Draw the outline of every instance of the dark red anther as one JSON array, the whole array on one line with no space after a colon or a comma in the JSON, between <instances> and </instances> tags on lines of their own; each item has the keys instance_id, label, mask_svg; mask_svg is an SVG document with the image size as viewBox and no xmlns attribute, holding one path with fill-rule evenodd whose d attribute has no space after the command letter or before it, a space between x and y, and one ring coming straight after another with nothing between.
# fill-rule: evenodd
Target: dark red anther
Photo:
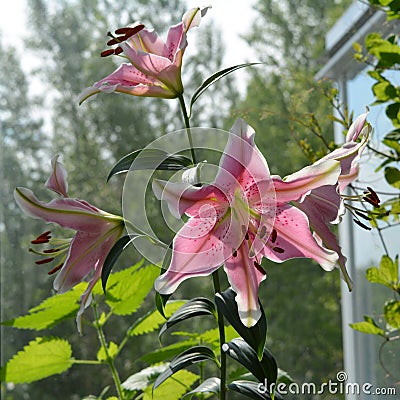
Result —
<instances>
[{"instance_id":1,"label":"dark red anther","mask_svg":"<svg viewBox=\"0 0 400 400\"><path fill-rule=\"evenodd\" d=\"M276 242L277 236L277 232L274 228L271 233L271 242L274 243Z\"/></svg>"},{"instance_id":2,"label":"dark red anther","mask_svg":"<svg viewBox=\"0 0 400 400\"><path fill-rule=\"evenodd\" d=\"M46 249L48 250L44 250L43 253L49 254L58 252L61 250L59 249Z\"/></svg>"},{"instance_id":3,"label":"dark red anther","mask_svg":"<svg viewBox=\"0 0 400 400\"><path fill-rule=\"evenodd\" d=\"M44 238L38 238L34 240L31 241L31 244L44 244L49 242L49 238L42 237Z\"/></svg>"},{"instance_id":4,"label":"dark red anther","mask_svg":"<svg viewBox=\"0 0 400 400\"><path fill-rule=\"evenodd\" d=\"M367 226L360 221L356 219L353 219L354 222L361 227L365 229L370 231L372 228Z\"/></svg>"},{"instance_id":5,"label":"dark red anther","mask_svg":"<svg viewBox=\"0 0 400 400\"><path fill-rule=\"evenodd\" d=\"M123 51L123 49L122 48L118 46L118 47L115 48L114 54L117 55L121 54Z\"/></svg>"},{"instance_id":6,"label":"dark red anther","mask_svg":"<svg viewBox=\"0 0 400 400\"><path fill-rule=\"evenodd\" d=\"M114 54L115 50L114 52L114 49L109 49L102 51L100 54L101 57L107 57Z\"/></svg>"},{"instance_id":7,"label":"dark red anther","mask_svg":"<svg viewBox=\"0 0 400 400\"><path fill-rule=\"evenodd\" d=\"M237 257L237 251L235 250L234 249L232 255L234 258Z\"/></svg>"},{"instance_id":8,"label":"dark red anther","mask_svg":"<svg viewBox=\"0 0 400 400\"><path fill-rule=\"evenodd\" d=\"M112 46L120 43L123 41L123 37L120 38L122 39L118 38L114 38L110 39L107 43L108 46Z\"/></svg>"},{"instance_id":9,"label":"dark red anther","mask_svg":"<svg viewBox=\"0 0 400 400\"><path fill-rule=\"evenodd\" d=\"M245 236L245 240L249 240L249 234L246 232Z\"/></svg>"},{"instance_id":10,"label":"dark red anther","mask_svg":"<svg viewBox=\"0 0 400 400\"><path fill-rule=\"evenodd\" d=\"M115 30L115 33L119 35L125 35L126 37L126 39L125 40L141 31L145 26L143 24L139 24L133 27L125 27Z\"/></svg>"},{"instance_id":11,"label":"dark red anther","mask_svg":"<svg viewBox=\"0 0 400 400\"><path fill-rule=\"evenodd\" d=\"M379 206L379 202L378 202L374 199L373 199L367 195L362 197L364 198L363 199L370 204L376 208L380 207Z\"/></svg>"},{"instance_id":12,"label":"dark red anther","mask_svg":"<svg viewBox=\"0 0 400 400\"><path fill-rule=\"evenodd\" d=\"M38 236L37 239L44 238L44 237L49 238L51 237L50 232L51 234L51 231L47 231L43 233Z\"/></svg>"},{"instance_id":13,"label":"dark red anther","mask_svg":"<svg viewBox=\"0 0 400 400\"><path fill-rule=\"evenodd\" d=\"M63 264L62 262L61 264L60 264L48 272L48 275L52 275L53 274L62 268Z\"/></svg>"},{"instance_id":14,"label":"dark red anther","mask_svg":"<svg viewBox=\"0 0 400 400\"><path fill-rule=\"evenodd\" d=\"M380 203L380 200L378 196L374 190L370 187L368 186L367 188L369 192L368 198L369 197L378 204Z\"/></svg>"},{"instance_id":15,"label":"dark red anther","mask_svg":"<svg viewBox=\"0 0 400 400\"><path fill-rule=\"evenodd\" d=\"M48 258L40 260L35 262L35 264L40 265L52 262L54 259L54 257L50 257L52 258Z\"/></svg>"},{"instance_id":16,"label":"dark red anther","mask_svg":"<svg viewBox=\"0 0 400 400\"><path fill-rule=\"evenodd\" d=\"M361 212L357 211L354 212L360 217L366 220L371 221L372 219L372 218L366 215Z\"/></svg>"},{"instance_id":17,"label":"dark red anther","mask_svg":"<svg viewBox=\"0 0 400 400\"><path fill-rule=\"evenodd\" d=\"M278 253L283 253L286 251L282 248L278 247L273 247L272 250Z\"/></svg>"},{"instance_id":18,"label":"dark red anther","mask_svg":"<svg viewBox=\"0 0 400 400\"><path fill-rule=\"evenodd\" d=\"M260 264L256 261L254 261L254 266L257 270L263 274L267 275L266 274L266 272L265 271Z\"/></svg>"}]
</instances>

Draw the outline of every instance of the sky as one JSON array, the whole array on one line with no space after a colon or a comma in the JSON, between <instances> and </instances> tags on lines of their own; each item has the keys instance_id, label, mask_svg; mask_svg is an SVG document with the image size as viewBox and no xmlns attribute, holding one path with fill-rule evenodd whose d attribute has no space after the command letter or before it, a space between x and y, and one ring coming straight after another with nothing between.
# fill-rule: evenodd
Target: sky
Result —
<instances>
[{"instance_id":1,"label":"sky","mask_svg":"<svg viewBox=\"0 0 400 400\"><path fill-rule=\"evenodd\" d=\"M240 0L231 0L227 1L215 0L186 0L188 8L211 5L212 7L208 12L206 18L212 19L215 23L222 31L223 38L226 45L226 53L224 63L224 67L239 64L248 61L258 61L249 46L239 36L248 32L251 27L251 22L254 18L255 12L252 8L255 0L246 1ZM23 46L21 41L21 37L28 34L28 26L24 11L26 7L26 0L14 0L10 1L2 1L0 5L0 30L3 34L2 41L6 44L14 44L19 50L23 50ZM22 54L28 65L31 61L28 54Z\"/></svg>"}]
</instances>

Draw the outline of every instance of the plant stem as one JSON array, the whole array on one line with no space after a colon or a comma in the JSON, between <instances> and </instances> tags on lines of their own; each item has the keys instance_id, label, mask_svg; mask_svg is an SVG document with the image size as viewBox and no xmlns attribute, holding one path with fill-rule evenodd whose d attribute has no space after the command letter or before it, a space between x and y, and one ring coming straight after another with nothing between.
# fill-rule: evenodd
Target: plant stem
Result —
<instances>
[{"instance_id":1,"label":"plant stem","mask_svg":"<svg viewBox=\"0 0 400 400\"><path fill-rule=\"evenodd\" d=\"M193 164L196 164L197 162L195 154L191 132L190 122L186 107L185 101L182 94L178 97L179 100L182 113L183 116L186 129L189 142L190 150Z\"/></svg>"},{"instance_id":2,"label":"plant stem","mask_svg":"<svg viewBox=\"0 0 400 400\"><path fill-rule=\"evenodd\" d=\"M224 319L222 314L218 310L217 312L218 326L219 330L220 352L220 381L221 379L220 388L220 400L225 400L226 390L226 353L222 349L222 347L225 342ZM215 293L221 292L219 279L218 270L212 274Z\"/></svg>"},{"instance_id":3,"label":"plant stem","mask_svg":"<svg viewBox=\"0 0 400 400\"><path fill-rule=\"evenodd\" d=\"M120 400L124 400L124 396L120 378L114 364L114 358L109 354L107 344L103 330L101 324L99 323L99 319L97 311L97 307L95 303L93 303L93 308L95 320L95 326L97 330L99 339L102 347L104 349L106 357L106 362L110 367L114 382L118 395Z\"/></svg>"}]
</instances>

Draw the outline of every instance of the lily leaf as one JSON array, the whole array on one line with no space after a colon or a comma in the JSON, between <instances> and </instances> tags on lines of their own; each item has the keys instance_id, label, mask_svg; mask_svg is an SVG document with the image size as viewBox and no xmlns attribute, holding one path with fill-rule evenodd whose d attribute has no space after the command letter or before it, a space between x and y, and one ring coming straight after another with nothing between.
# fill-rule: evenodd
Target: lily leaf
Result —
<instances>
[{"instance_id":1,"label":"lily leaf","mask_svg":"<svg viewBox=\"0 0 400 400\"><path fill-rule=\"evenodd\" d=\"M183 352L172 360L167 369L162 373L159 376L156 380L153 386L153 390L155 389L171 376L175 373L189 366L203 361L210 360L217 361L214 352L210 348L203 346L195 346Z\"/></svg>"},{"instance_id":2,"label":"lily leaf","mask_svg":"<svg viewBox=\"0 0 400 400\"><path fill-rule=\"evenodd\" d=\"M204 92L214 83L223 77L233 72L246 67L256 65L263 64L259 62L254 63L246 63L233 66L222 70L215 73L205 80L200 86L194 93L191 99L190 104L190 110L189 114L191 115L193 105Z\"/></svg>"},{"instance_id":3,"label":"lily leaf","mask_svg":"<svg viewBox=\"0 0 400 400\"><path fill-rule=\"evenodd\" d=\"M260 305L262 314L260 319L255 326L248 328L241 322L238 312L237 305L235 299L236 293L230 288L221 293L217 293L215 297L217 308L245 341L255 350L259 360L262 359L265 342L266 341L267 325L266 318L262 306Z\"/></svg>"},{"instance_id":4,"label":"lily leaf","mask_svg":"<svg viewBox=\"0 0 400 400\"><path fill-rule=\"evenodd\" d=\"M198 387L191 391L185 394L182 398L183 399L188 396L192 396L196 394L203 393L213 393L217 395L218 396L220 389L220 379L216 377L212 377L207 379L198 386Z\"/></svg>"},{"instance_id":5,"label":"lily leaf","mask_svg":"<svg viewBox=\"0 0 400 400\"><path fill-rule=\"evenodd\" d=\"M20 351L2 368L1 375L2 380L16 384L27 383L40 380L47 377L64 372L72 366L74 362L72 355L71 345L65 340L60 338L38 338L32 341Z\"/></svg>"},{"instance_id":6,"label":"lily leaf","mask_svg":"<svg viewBox=\"0 0 400 400\"><path fill-rule=\"evenodd\" d=\"M222 348L229 356L237 361L248 369L259 381L263 383L267 381L269 385L276 383L278 370L276 362L271 353L266 349L264 349L263 357L259 361L256 353L244 340L237 338L228 343L225 343Z\"/></svg>"},{"instance_id":7,"label":"lily leaf","mask_svg":"<svg viewBox=\"0 0 400 400\"><path fill-rule=\"evenodd\" d=\"M253 399L268 400L273 400L268 390L260 383L255 382L251 381L242 380L232 381L228 386L229 389L235 391L244 395L249 398ZM275 395L274 399L280 399L280 396Z\"/></svg>"},{"instance_id":8,"label":"lily leaf","mask_svg":"<svg viewBox=\"0 0 400 400\"><path fill-rule=\"evenodd\" d=\"M130 170L144 170L148 169L155 170L169 170L173 171L180 170L193 164L192 161L188 158L182 155L175 154L171 155L164 151L159 149L139 149L128 154L119 160L114 166L107 177L107 182L114 175L126 172ZM135 164L133 167L132 165L135 160Z\"/></svg>"},{"instance_id":9,"label":"lily leaf","mask_svg":"<svg viewBox=\"0 0 400 400\"><path fill-rule=\"evenodd\" d=\"M206 315L210 315L215 316L215 306L211 301L206 298L200 297L190 300L178 309L168 320L161 329L159 333L159 338L170 328L175 325L187 319L197 316Z\"/></svg>"},{"instance_id":10,"label":"lily leaf","mask_svg":"<svg viewBox=\"0 0 400 400\"><path fill-rule=\"evenodd\" d=\"M105 294L106 292L106 284L109 276L113 267L120 256L124 250L131 241L132 239L128 235L120 238L114 245L107 256L104 262L101 278L102 280L102 287Z\"/></svg>"}]
</instances>

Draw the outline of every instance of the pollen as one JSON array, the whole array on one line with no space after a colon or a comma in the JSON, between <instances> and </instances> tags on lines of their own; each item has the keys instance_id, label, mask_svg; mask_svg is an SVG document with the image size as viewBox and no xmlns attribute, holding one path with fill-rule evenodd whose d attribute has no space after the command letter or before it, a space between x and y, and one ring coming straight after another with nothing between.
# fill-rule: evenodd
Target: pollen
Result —
<instances>
[{"instance_id":1,"label":"pollen","mask_svg":"<svg viewBox=\"0 0 400 400\"><path fill-rule=\"evenodd\" d=\"M48 258L36 261L35 264L40 265L52 262L54 259L54 257L49 257L51 258Z\"/></svg>"}]
</instances>

